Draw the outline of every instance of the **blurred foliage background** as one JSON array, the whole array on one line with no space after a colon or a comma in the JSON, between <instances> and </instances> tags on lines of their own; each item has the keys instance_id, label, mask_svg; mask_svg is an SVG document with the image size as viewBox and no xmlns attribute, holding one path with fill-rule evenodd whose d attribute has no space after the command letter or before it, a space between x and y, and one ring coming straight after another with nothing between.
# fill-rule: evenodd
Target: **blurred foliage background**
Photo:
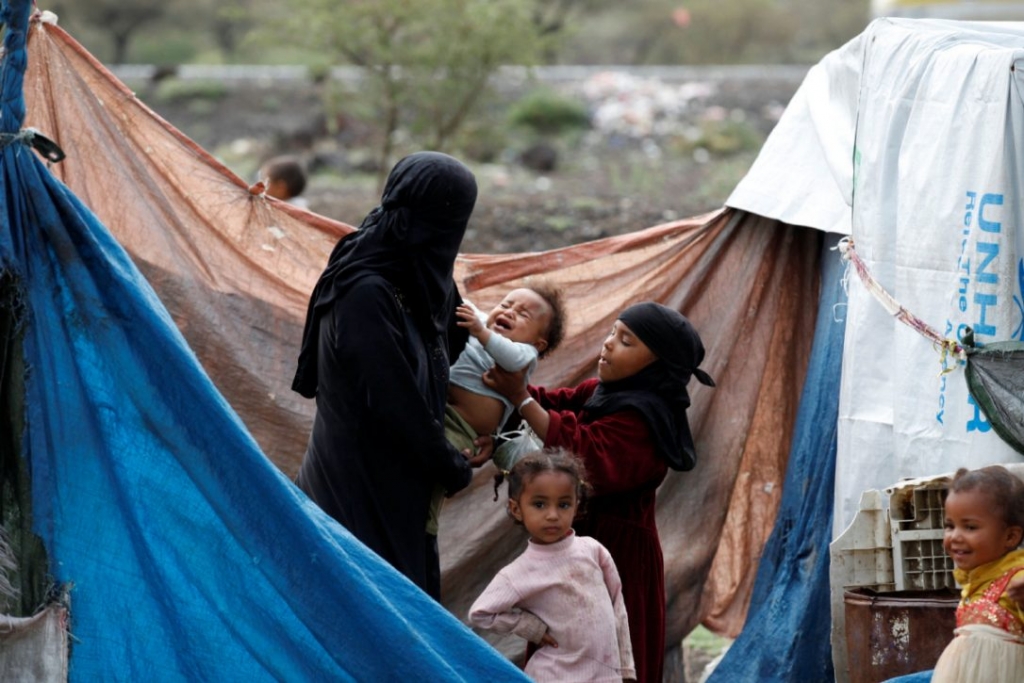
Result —
<instances>
[{"instance_id":1,"label":"blurred foliage background","mask_svg":"<svg viewBox=\"0 0 1024 683\"><path fill-rule=\"evenodd\" d=\"M373 122L378 134L373 153L377 169L387 169L405 138L414 146L449 151L476 144L469 139L492 95L493 75L501 66L570 65L656 65L810 64L862 31L869 18L870 0L595 0L266 0L56 0L44 8L57 13L63 26L105 65L146 64L170 69L182 64L299 65L320 84L328 129L340 114L338 103L344 101L345 115ZM346 90L328 75L338 66L360 67L359 87ZM521 115L543 129L540 117L567 112L535 111ZM214 93L208 94L197 106L209 106ZM496 146L490 125L488 147ZM534 102L542 111L552 102Z\"/></svg>"},{"instance_id":2,"label":"blurred foliage background","mask_svg":"<svg viewBox=\"0 0 1024 683\"><path fill-rule=\"evenodd\" d=\"M618 65L676 64L811 63L863 30L869 19L871 0L563 0L291 0L282 3L267 0L53 0L38 7L60 15L60 23L104 63L180 64L185 63L259 64L350 64L377 52L366 52L367 45L390 32L411 51L424 39L452 46L475 38L507 63ZM417 24L419 30L402 34L402 25ZM455 34L462 40L446 40Z\"/></svg>"},{"instance_id":3,"label":"blurred foliage background","mask_svg":"<svg viewBox=\"0 0 1024 683\"><path fill-rule=\"evenodd\" d=\"M61 26L106 66L147 65L145 75L130 83L141 99L242 176L252 179L265 159L276 154L299 154L311 175L307 196L314 211L356 223L377 198L387 170L400 155L423 148L450 152L478 167L482 192L466 248L487 253L557 247L716 209L744 174L807 67L862 32L872 18L869 0L364 0L52 0L37 7L57 13ZM295 66L299 75L264 83L211 76L185 78L180 65L235 66ZM640 67L703 67L754 64L749 75L714 77L704 68L672 82ZM544 81L532 66L600 66L575 77Z\"/></svg>"}]
</instances>

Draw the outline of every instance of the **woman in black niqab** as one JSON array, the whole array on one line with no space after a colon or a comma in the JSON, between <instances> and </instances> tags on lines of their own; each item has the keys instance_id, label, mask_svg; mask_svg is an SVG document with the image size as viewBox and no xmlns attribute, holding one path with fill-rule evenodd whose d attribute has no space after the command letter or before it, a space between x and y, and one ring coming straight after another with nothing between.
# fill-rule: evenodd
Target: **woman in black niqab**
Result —
<instances>
[{"instance_id":1,"label":"woman in black niqab","mask_svg":"<svg viewBox=\"0 0 1024 683\"><path fill-rule=\"evenodd\" d=\"M453 278L454 263L478 193L474 176L463 164L448 155L424 151L404 158L391 170L379 205L366 217L358 230L339 240L310 298L293 390L317 401L317 414L296 482L317 504L392 565L433 596L439 597L439 568L436 541L425 533L430 492L436 483L452 494L468 485L472 473L468 461L444 438L443 417L449 362L449 332L458 295Z\"/></svg>"}]
</instances>

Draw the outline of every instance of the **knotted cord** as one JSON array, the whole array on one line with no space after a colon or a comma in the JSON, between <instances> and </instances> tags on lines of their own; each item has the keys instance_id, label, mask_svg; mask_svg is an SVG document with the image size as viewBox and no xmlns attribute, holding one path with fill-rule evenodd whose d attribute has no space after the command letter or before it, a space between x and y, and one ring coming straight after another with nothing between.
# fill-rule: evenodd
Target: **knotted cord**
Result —
<instances>
[{"instance_id":1,"label":"knotted cord","mask_svg":"<svg viewBox=\"0 0 1024 683\"><path fill-rule=\"evenodd\" d=\"M844 260L850 263L867 289L882 305L890 314L928 339L938 348L941 354L942 374L950 372L966 362L967 354L965 348L956 340L945 338L936 330L910 312L890 295L872 276L854 248L854 240L850 237L843 237L836 247ZM949 366L950 358L955 359L955 365Z\"/></svg>"}]
</instances>

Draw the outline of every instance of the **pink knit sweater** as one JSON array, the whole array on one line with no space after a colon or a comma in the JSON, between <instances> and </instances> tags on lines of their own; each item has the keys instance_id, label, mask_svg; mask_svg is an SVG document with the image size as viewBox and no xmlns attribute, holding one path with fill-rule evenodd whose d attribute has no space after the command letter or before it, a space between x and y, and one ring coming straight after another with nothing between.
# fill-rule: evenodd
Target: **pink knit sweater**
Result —
<instances>
[{"instance_id":1,"label":"pink knit sweater","mask_svg":"<svg viewBox=\"0 0 1024 683\"><path fill-rule=\"evenodd\" d=\"M623 678L636 679L626 612L621 593L621 581L609 552L596 540L571 533L564 540L548 545L529 543L525 552L500 571L470 608L469 620L477 627L504 633L511 632L537 644L548 631L558 644L558 648L540 647L526 665L525 672L535 681L555 681L620 682Z\"/></svg>"}]
</instances>

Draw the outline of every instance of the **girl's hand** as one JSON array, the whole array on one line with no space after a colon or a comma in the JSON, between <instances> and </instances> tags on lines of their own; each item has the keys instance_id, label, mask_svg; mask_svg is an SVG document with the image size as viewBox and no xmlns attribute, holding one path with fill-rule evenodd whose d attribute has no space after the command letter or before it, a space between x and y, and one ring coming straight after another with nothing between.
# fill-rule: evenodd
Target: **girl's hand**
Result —
<instances>
[{"instance_id":1,"label":"girl's hand","mask_svg":"<svg viewBox=\"0 0 1024 683\"><path fill-rule=\"evenodd\" d=\"M540 641L540 646L549 646L553 648L558 648L558 644L550 634L550 632L545 632Z\"/></svg>"},{"instance_id":2,"label":"girl's hand","mask_svg":"<svg viewBox=\"0 0 1024 683\"><path fill-rule=\"evenodd\" d=\"M478 338L483 333L485 329L484 325L477 316L473 308L465 303L457 305L456 311L456 315L458 319L457 324L460 327L466 328L471 335Z\"/></svg>"},{"instance_id":3,"label":"girl's hand","mask_svg":"<svg viewBox=\"0 0 1024 683\"><path fill-rule=\"evenodd\" d=\"M526 386L526 368L515 372L507 371L496 365L482 375L483 384L509 399L514 405L518 405L529 396Z\"/></svg>"}]
</instances>

